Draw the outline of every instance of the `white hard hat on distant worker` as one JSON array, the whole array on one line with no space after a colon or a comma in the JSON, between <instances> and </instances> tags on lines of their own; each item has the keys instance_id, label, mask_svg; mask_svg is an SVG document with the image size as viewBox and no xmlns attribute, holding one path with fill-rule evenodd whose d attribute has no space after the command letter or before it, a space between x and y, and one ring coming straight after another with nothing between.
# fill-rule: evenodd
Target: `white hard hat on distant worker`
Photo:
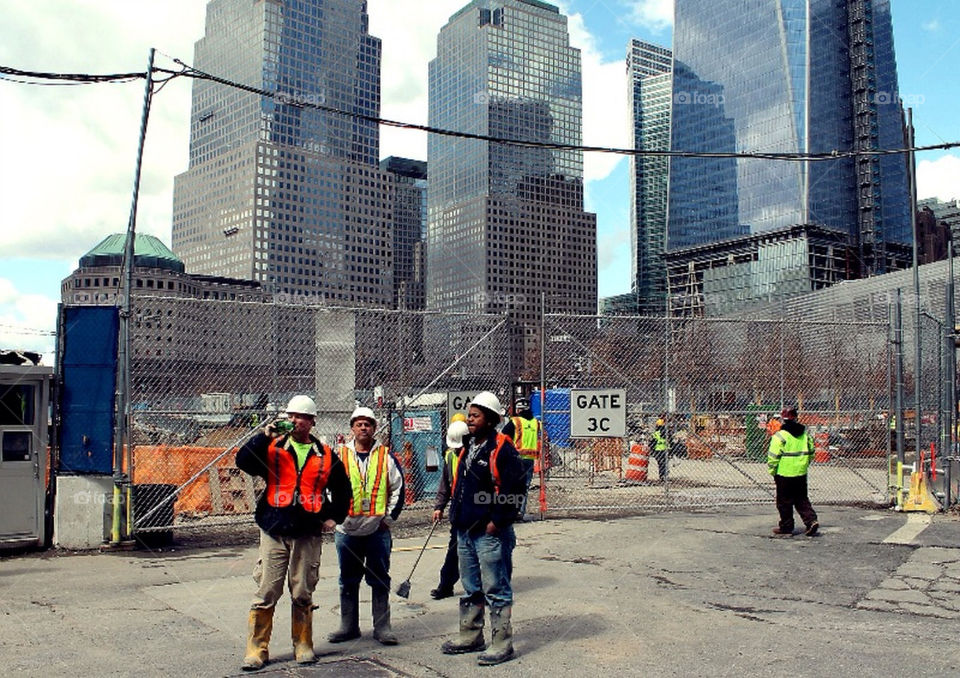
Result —
<instances>
[{"instance_id":1,"label":"white hard hat on distant worker","mask_svg":"<svg viewBox=\"0 0 960 678\"><path fill-rule=\"evenodd\" d=\"M368 419L374 427L378 424L373 410L367 407L357 407L351 415L350 420L351 427L357 419L362 418Z\"/></svg>"},{"instance_id":2,"label":"white hard hat on distant worker","mask_svg":"<svg viewBox=\"0 0 960 678\"><path fill-rule=\"evenodd\" d=\"M495 415L498 422L503 413L502 408L499 400L497 396L490 391L484 391L477 394L468 405L481 408Z\"/></svg>"},{"instance_id":3,"label":"white hard hat on distant worker","mask_svg":"<svg viewBox=\"0 0 960 678\"><path fill-rule=\"evenodd\" d=\"M291 414L296 413L315 417L317 412L316 402L311 398L304 395L298 395L291 398L286 408L286 413Z\"/></svg>"},{"instance_id":4,"label":"white hard hat on distant worker","mask_svg":"<svg viewBox=\"0 0 960 678\"><path fill-rule=\"evenodd\" d=\"M462 440L465 435L468 435L469 431L467 424L462 421L453 421L450 425L447 431L446 438L447 447L456 449L464 446Z\"/></svg>"}]
</instances>

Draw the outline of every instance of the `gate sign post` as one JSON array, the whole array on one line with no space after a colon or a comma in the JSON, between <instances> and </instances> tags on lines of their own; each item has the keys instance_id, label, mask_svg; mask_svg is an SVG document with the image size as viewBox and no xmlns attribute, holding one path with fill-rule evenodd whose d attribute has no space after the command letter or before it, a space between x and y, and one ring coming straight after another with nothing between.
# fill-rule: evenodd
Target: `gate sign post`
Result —
<instances>
[{"instance_id":1,"label":"gate sign post","mask_svg":"<svg viewBox=\"0 0 960 678\"><path fill-rule=\"evenodd\" d=\"M626 435L626 389L588 390L571 389L570 396L571 438L588 438L607 437L620 438Z\"/></svg>"},{"instance_id":2,"label":"gate sign post","mask_svg":"<svg viewBox=\"0 0 960 678\"><path fill-rule=\"evenodd\" d=\"M447 420L448 424L453 415L458 412L467 413L468 404L476 394L476 391L449 391L447 401Z\"/></svg>"}]
</instances>

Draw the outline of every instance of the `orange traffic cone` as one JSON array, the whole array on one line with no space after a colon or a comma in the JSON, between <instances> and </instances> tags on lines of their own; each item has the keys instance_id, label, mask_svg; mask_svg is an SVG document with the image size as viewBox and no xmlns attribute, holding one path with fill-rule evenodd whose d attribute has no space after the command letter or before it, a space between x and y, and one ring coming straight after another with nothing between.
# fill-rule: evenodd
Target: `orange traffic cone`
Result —
<instances>
[{"instance_id":1,"label":"orange traffic cone","mask_svg":"<svg viewBox=\"0 0 960 678\"><path fill-rule=\"evenodd\" d=\"M641 482L647 481L647 473L649 458L647 446L639 443L634 443L631 447L626 472L624 477L626 481Z\"/></svg>"},{"instance_id":2,"label":"orange traffic cone","mask_svg":"<svg viewBox=\"0 0 960 678\"><path fill-rule=\"evenodd\" d=\"M404 476L405 492L405 505L410 505L416 502L416 491L413 485L413 474L412 470L414 457L413 452L413 444L409 441L405 441L403 445L403 467L402 471Z\"/></svg>"}]
</instances>

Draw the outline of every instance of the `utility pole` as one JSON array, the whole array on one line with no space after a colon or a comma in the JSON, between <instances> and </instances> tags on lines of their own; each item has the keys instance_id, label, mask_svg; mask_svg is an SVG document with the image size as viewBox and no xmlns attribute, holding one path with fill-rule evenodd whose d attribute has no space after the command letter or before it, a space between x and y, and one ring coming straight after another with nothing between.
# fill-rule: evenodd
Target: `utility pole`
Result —
<instances>
[{"instance_id":1,"label":"utility pole","mask_svg":"<svg viewBox=\"0 0 960 678\"><path fill-rule=\"evenodd\" d=\"M123 279L120 297L119 328L117 366L117 386L113 476L114 483L110 545L116 547L131 536L132 516L130 474L132 467L132 446L129 428L130 398L130 320L135 248L136 219L144 145L153 91L153 68L155 49L151 47L149 54L143 106L136 161L132 199L125 244ZM125 493L126 502L126 521L122 520L122 501Z\"/></svg>"}]
</instances>

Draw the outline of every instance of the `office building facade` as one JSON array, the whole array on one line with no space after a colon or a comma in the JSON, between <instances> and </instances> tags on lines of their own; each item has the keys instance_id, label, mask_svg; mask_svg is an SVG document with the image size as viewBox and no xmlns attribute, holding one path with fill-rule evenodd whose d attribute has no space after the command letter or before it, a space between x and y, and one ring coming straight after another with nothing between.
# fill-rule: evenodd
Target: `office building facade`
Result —
<instances>
[{"instance_id":1,"label":"office building facade","mask_svg":"<svg viewBox=\"0 0 960 678\"><path fill-rule=\"evenodd\" d=\"M903 121L896 74L889 0L763 0L734 7L708 0L677 0L674 35L672 150L729 153L770 153L795 154L903 148ZM869 156L812 162L743 158L676 157L671 159L668 210L668 248L686 248L803 224L818 225L848 233L857 255L858 276L882 273L896 263L886 253L887 243L909 243L911 236L906 165L903 155Z\"/></svg>"},{"instance_id":2,"label":"office building facade","mask_svg":"<svg viewBox=\"0 0 960 678\"><path fill-rule=\"evenodd\" d=\"M379 116L381 41L369 34L365 0L285 0L281 1L211 0L207 6L206 35L196 43L194 64L199 70L270 92L273 96L260 95L206 80L193 81L189 169L175 178L173 249L191 272L254 280L268 290L347 305L391 306L394 295L392 264L392 179L378 167L379 145L377 124L353 115ZM314 103L348 112L344 115L316 108Z\"/></svg>"},{"instance_id":3,"label":"office building facade","mask_svg":"<svg viewBox=\"0 0 960 678\"><path fill-rule=\"evenodd\" d=\"M596 216L583 210L583 152L542 146L526 146L433 134L429 138L427 307L433 311L509 313L516 326L517 350L528 349L536 343L542 295L548 312L595 314L597 302L596 271ZM452 16L438 34L437 55L429 64L429 124L435 127L493 137L545 144L581 145L582 95L580 51L570 46L566 18L555 6L535 0L474 0Z\"/></svg>"},{"instance_id":4,"label":"office building facade","mask_svg":"<svg viewBox=\"0 0 960 678\"><path fill-rule=\"evenodd\" d=\"M632 291L638 302L637 311L644 314L660 314L665 310L666 274L663 257L666 248L667 200L669 161L665 155L635 155L630 158L631 180L631 211ZM672 80L672 53L669 49L639 40L632 40L627 52L628 100L631 117L633 149L647 151L670 151Z\"/></svg>"},{"instance_id":5,"label":"office building facade","mask_svg":"<svg viewBox=\"0 0 960 678\"><path fill-rule=\"evenodd\" d=\"M427 186L427 162L391 156L381 161L381 169L393 176L395 189L393 202L394 246L393 258L394 266L394 307L403 310L423 310L425 306L426 242L427 220L426 198Z\"/></svg>"}]
</instances>

